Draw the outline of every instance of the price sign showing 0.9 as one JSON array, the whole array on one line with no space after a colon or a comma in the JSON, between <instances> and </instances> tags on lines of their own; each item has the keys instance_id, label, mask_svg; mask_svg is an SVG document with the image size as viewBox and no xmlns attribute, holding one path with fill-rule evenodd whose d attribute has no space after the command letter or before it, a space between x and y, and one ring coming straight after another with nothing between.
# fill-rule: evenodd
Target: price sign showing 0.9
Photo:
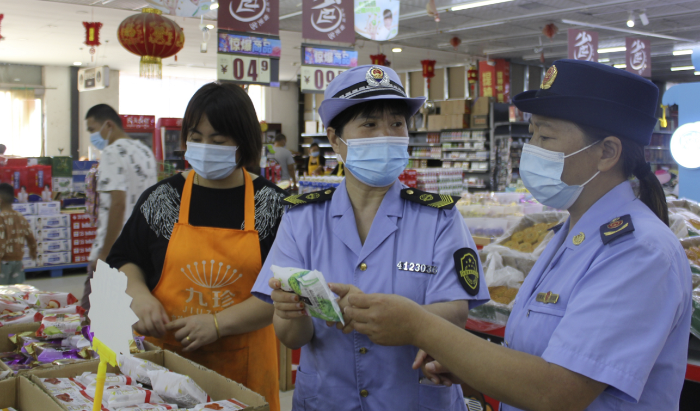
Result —
<instances>
[{"instance_id":1,"label":"price sign showing 0.9","mask_svg":"<svg viewBox=\"0 0 700 411\"><path fill-rule=\"evenodd\" d=\"M220 80L229 80L244 83L269 84L271 80L271 63L269 58L257 57L252 57L241 55L232 55L218 54L217 78Z\"/></svg>"},{"instance_id":2,"label":"price sign showing 0.9","mask_svg":"<svg viewBox=\"0 0 700 411\"><path fill-rule=\"evenodd\" d=\"M302 66L301 71L301 88L302 92L323 92L332 80L347 69L339 68L321 67L307 66Z\"/></svg>"}]
</instances>

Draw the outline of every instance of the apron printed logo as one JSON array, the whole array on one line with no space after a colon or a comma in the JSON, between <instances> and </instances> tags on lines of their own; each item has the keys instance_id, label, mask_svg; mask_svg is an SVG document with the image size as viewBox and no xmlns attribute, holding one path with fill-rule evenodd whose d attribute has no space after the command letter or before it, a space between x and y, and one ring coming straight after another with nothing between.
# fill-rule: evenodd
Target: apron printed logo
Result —
<instances>
[{"instance_id":1,"label":"apron printed logo","mask_svg":"<svg viewBox=\"0 0 700 411\"><path fill-rule=\"evenodd\" d=\"M210 261L209 267L207 267L207 262L203 260L200 266L198 261L194 261L194 272L191 265L187 264L187 270L181 267L181 272L193 283L202 287L214 289L228 286L239 280L243 275L241 272L236 278L235 276L238 272L235 268L229 273L231 266L227 265L224 271L224 265L223 261L216 264L215 260Z\"/></svg>"}]
</instances>

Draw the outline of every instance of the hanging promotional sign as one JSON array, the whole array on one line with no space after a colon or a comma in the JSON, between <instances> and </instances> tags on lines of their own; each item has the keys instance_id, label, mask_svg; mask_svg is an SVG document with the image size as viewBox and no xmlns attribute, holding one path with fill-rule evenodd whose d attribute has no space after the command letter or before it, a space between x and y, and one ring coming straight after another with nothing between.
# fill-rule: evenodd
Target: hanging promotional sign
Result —
<instances>
[{"instance_id":1,"label":"hanging promotional sign","mask_svg":"<svg viewBox=\"0 0 700 411\"><path fill-rule=\"evenodd\" d=\"M270 34L275 35L279 35L279 0L219 0L218 19L218 24L220 29L242 32L251 32Z\"/></svg>"},{"instance_id":2,"label":"hanging promotional sign","mask_svg":"<svg viewBox=\"0 0 700 411\"><path fill-rule=\"evenodd\" d=\"M353 5L352 0L302 0L302 37L306 39L350 43L354 43L355 39L355 35L353 31L354 21Z\"/></svg>"},{"instance_id":3,"label":"hanging promotional sign","mask_svg":"<svg viewBox=\"0 0 700 411\"><path fill-rule=\"evenodd\" d=\"M270 86L279 86L279 59L281 55L281 42L279 37L265 36L253 36L243 33L219 31L219 37L217 59L217 80L229 81L241 84L256 84Z\"/></svg>"},{"instance_id":4,"label":"hanging promotional sign","mask_svg":"<svg viewBox=\"0 0 700 411\"><path fill-rule=\"evenodd\" d=\"M174 16L187 17L198 17L211 11L211 5L217 1L193 0L145 0L146 3L160 10L165 14L169 14Z\"/></svg>"},{"instance_id":5,"label":"hanging promotional sign","mask_svg":"<svg viewBox=\"0 0 700 411\"><path fill-rule=\"evenodd\" d=\"M329 48L324 46L302 45L301 56L302 63L301 70L301 89L302 93L320 93L324 92L329 83L338 75L350 68L358 66L358 52L350 48Z\"/></svg>"},{"instance_id":6,"label":"hanging promotional sign","mask_svg":"<svg viewBox=\"0 0 700 411\"><path fill-rule=\"evenodd\" d=\"M494 97L496 102L505 103L510 103L510 63L502 58L488 61L479 61L479 78L480 96L485 97Z\"/></svg>"},{"instance_id":7,"label":"hanging promotional sign","mask_svg":"<svg viewBox=\"0 0 700 411\"><path fill-rule=\"evenodd\" d=\"M645 77L650 78L651 76L651 68L650 41L645 39L633 38L628 37L626 40L626 71Z\"/></svg>"},{"instance_id":8,"label":"hanging promotional sign","mask_svg":"<svg viewBox=\"0 0 700 411\"><path fill-rule=\"evenodd\" d=\"M398 0L354 0L355 12L355 32L368 39L379 41L384 41L392 39L398 34L400 3Z\"/></svg>"},{"instance_id":9,"label":"hanging promotional sign","mask_svg":"<svg viewBox=\"0 0 700 411\"><path fill-rule=\"evenodd\" d=\"M596 62L598 61L598 33L586 30L568 29L568 58L571 59L582 60Z\"/></svg>"}]
</instances>

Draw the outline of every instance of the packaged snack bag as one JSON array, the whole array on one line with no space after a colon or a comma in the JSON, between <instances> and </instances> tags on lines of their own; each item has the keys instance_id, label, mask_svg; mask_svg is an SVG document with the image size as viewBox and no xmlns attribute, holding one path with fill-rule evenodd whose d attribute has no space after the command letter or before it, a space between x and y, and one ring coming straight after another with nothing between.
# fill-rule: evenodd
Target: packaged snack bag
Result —
<instances>
[{"instance_id":1,"label":"packaged snack bag","mask_svg":"<svg viewBox=\"0 0 700 411\"><path fill-rule=\"evenodd\" d=\"M148 410L155 411L176 410L180 408L175 404L163 404L145 403L143 404L139 404L115 409L115 411L146 411Z\"/></svg>"},{"instance_id":2,"label":"packaged snack bag","mask_svg":"<svg viewBox=\"0 0 700 411\"><path fill-rule=\"evenodd\" d=\"M146 403L162 403L164 402L156 392L140 387L130 385L128 386L113 386L105 387L103 395L103 405L111 409ZM91 394L89 390L92 387L88 387L87 395L94 396L94 386Z\"/></svg>"},{"instance_id":3,"label":"packaged snack bag","mask_svg":"<svg viewBox=\"0 0 700 411\"><path fill-rule=\"evenodd\" d=\"M64 307L60 308L46 309L40 309L39 311L45 316L59 314L79 314L83 316L85 315L85 309L78 305L71 305Z\"/></svg>"},{"instance_id":4,"label":"packaged snack bag","mask_svg":"<svg viewBox=\"0 0 700 411\"><path fill-rule=\"evenodd\" d=\"M106 373L105 386L128 385L136 385L136 381L132 378L128 376L124 375L120 375L112 373ZM85 386L95 385L97 374L85 371L81 376L76 378L78 380Z\"/></svg>"},{"instance_id":5,"label":"packaged snack bag","mask_svg":"<svg viewBox=\"0 0 700 411\"><path fill-rule=\"evenodd\" d=\"M29 323L41 321L44 317L34 309L26 309L28 310L14 312L0 316L0 327L11 324Z\"/></svg>"},{"instance_id":6,"label":"packaged snack bag","mask_svg":"<svg viewBox=\"0 0 700 411\"><path fill-rule=\"evenodd\" d=\"M159 370L168 371L167 369L152 362L134 357L119 354L117 357L117 361L121 372L131 377L141 383L153 386L148 375L148 371L155 371Z\"/></svg>"},{"instance_id":7,"label":"packaged snack bag","mask_svg":"<svg viewBox=\"0 0 700 411\"><path fill-rule=\"evenodd\" d=\"M78 349L89 348L91 347L91 342L89 341L82 335L76 335L70 336L60 341L62 346L67 347Z\"/></svg>"},{"instance_id":8,"label":"packaged snack bag","mask_svg":"<svg viewBox=\"0 0 700 411\"><path fill-rule=\"evenodd\" d=\"M20 298L13 295L0 295L0 315L4 315L16 312L21 312L28 308L27 303Z\"/></svg>"},{"instance_id":9,"label":"packaged snack bag","mask_svg":"<svg viewBox=\"0 0 700 411\"><path fill-rule=\"evenodd\" d=\"M164 370L148 371L148 376L152 383L153 390L167 403L174 403L183 408L191 408L201 403L205 403L211 400L207 393L194 382L190 377Z\"/></svg>"},{"instance_id":10,"label":"packaged snack bag","mask_svg":"<svg viewBox=\"0 0 700 411\"><path fill-rule=\"evenodd\" d=\"M243 409L247 407L247 405L235 399L228 399L226 400L206 403L195 406L194 411L205 410L227 410L225 411L234 410L239 410Z\"/></svg>"},{"instance_id":11,"label":"packaged snack bag","mask_svg":"<svg viewBox=\"0 0 700 411\"><path fill-rule=\"evenodd\" d=\"M70 293L60 292L26 292L23 297L27 303L36 307L44 309L56 309L76 304L78 302L77 298Z\"/></svg>"},{"instance_id":12,"label":"packaged snack bag","mask_svg":"<svg viewBox=\"0 0 700 411\"><path fill-rule=\"evenodd\" d=\"M84 390L86 387L80 382L73 378L42 378L41 381L49 392L53 393L58 391L62 391L68 388L78 390Z\"/></svg>"},{"instance_id":13,"label":"packaged snack bag","mask_svg":"<svg viewBox=\"0 0 700 411\"><path fill-rule=\"evenodd\" d=\"M327 321L344 323L343 317L334 294L328 286L321 272L314 270L311 271L303 269L289 267L285 268L272 265L271 268L276 279L280 280L283 291L296 293L305 304L305 311L312 316Z\"/></svg>"},{"instance_id":14,"label":"packaged snack bag","mask_svg":"<svg viewBox=\"0 0 700 411\"><path fill-rule=\"evenodd\" d=\"M42 323L40 327L37 331L36 336L48 339L59 339L66 338L70 336L80 334L82 318L79 314L57 314L50 316L46 316L42 319Z\"/></svg>"}]
</instances>

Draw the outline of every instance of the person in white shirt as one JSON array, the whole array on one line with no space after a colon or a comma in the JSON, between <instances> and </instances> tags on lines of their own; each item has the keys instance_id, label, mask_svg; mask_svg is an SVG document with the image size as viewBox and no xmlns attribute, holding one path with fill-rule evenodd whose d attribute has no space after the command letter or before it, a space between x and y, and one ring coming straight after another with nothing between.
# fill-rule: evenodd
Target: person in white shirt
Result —
<instances>
[{"instance_id":1,"label":"person in white shirt","mask_svg":"<svg viewBox=\"0 0 700 411\"><path fill-rule=\"evenodd\" d=\"M87 129L91 134L91 143L102 152L97 178L97 190L99 197L99 207L97 219L97 233L89 259L88 277L85 283L85 288L81 303L84 309L89 310L90 281L98 259L105 261L112 247L143 191L157 182L156 160L151 150L140 141L132 139L124 132L121 119L113 108L105 104L99 104L89 109L85 117Z\"/></svg>"},{"instance_id":2,"label":"person in white shirt","mask_svg":"<svg viewBox=\"0 0 700 411\"><path fill-rule=\"evenodd\" d=\"M295 161L292 152L285 147L287 140L285 134L279 134L275 136L272 157L280 166L282 175L281 176L281 180L291 180L291 188L293 189L296 185Z\"/></svg>"}]
</instances>

